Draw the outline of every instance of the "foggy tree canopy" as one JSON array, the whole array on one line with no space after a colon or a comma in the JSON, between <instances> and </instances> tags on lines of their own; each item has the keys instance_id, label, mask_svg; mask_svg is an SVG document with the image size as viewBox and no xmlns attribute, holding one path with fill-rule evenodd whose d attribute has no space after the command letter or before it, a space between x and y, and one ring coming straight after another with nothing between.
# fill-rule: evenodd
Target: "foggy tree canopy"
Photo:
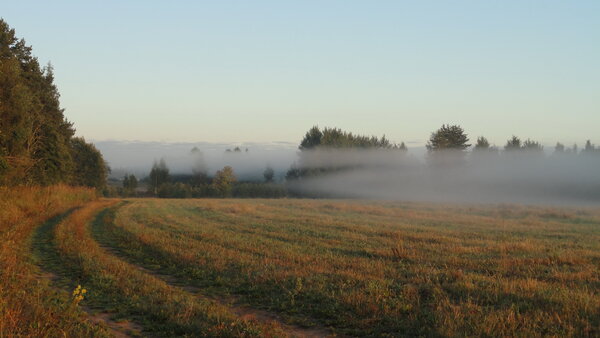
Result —
<instances>
[{"instance_id":1,"label":"foggy tree canopy","mask_svg":"<svg viewBox=\"0 0 600 338\"><path fill-rule=\"evenodd\" d=\"M401 146L391 143L384 135L380 138L374 136L370 136L357 135L350 132L343 131L338 128L330 128L326 127L321 131L318 126L313 126L305 135L300 144L299 149L304 150L327 147L332 148L380 148L387 149L398 148Z\"/></svg>"},{"instance_id":2,"label":"foggy tree canopy","mask_svg":"<svg viewBox=\"0 0 600 338\"><path fill-rule=\"evenodd\" d=\"M359 135L344 131L338 128L332 128L326 127L322 130L317 126L313 126L305 135L300 144L299 148L301 151L299 160L289 169L286 175L286 180L296 180L305 177L320 175L324 173L348 169L348 166L330 165L326 165L314 166L310 164L310 155L305 155L317 150L332 150L336 149L340 150L347 149L379 149L396 150L403 153L406 152L406 147L403 143L399 145L392 143L384 136L380 137Z\"/></svg>"},{"instance_id":3,"label":"foggy tree canopy","mask_svg":"<svg viewBox=\"0 0 600 338\"><path fill-rule=\"evenodd\" d=\"M454 202L553 203L594 203L600 200L600 151L589 141L580 153L575 144L571 150L559 144L553 154L546 155L540 142L529 139L523 142L516 135L509 138L502 153L484 137L480 136L473 151L467 152L469 137L461 127L456 125L445 125L433 132L427 145L428 153L425 162L392 148L373 148L355 147L333 148L321 146L322 132L314 127L306 135L301 144L298 162L293 164L287 175L289 189L294 195L320 197L352 197Z\"/></svg>"}]
</instances>

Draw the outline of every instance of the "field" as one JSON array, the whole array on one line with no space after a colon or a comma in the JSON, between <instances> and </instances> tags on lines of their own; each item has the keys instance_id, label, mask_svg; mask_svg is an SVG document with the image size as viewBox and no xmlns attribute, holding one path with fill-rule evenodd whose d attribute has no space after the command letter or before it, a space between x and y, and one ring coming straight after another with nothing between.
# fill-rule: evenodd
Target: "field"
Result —
<instances>
[{"instance_id":1,"label":"field","mask_svg":"<svg viewBox=\"0 0 600 338\"><path fill-rule=\"evenodd\" d=\"M38 337L55 336L108 336L108 332L90 323L84 318L71 297L50 286L48 280L37 265L31 250L34 232L42 222L47 221L49 225L58 221L61 214L66 213L95 199L95 193L92 189L74 188L63 186L44 188L30 187L14 188L0 187L0 337L11 336L34 336Z\"/></svg>"},{"instance_id":2,"label":"field","mask_svg":"<svg viewBox=\"0 0 600 338\"><path fill-rule=\"evenodd\" d=\"M70 324L88 335L219 336L526 336L600 336L600 210L596 208L555 208L508 205L488 206L321 200L144 199L90 201L55 220L42 224L31 236L29 254L47 277L41 287L57 291L55 302L78 325ZM7 326L0 328L0 335L18 332Z\"/></svg>"}]
</instances>

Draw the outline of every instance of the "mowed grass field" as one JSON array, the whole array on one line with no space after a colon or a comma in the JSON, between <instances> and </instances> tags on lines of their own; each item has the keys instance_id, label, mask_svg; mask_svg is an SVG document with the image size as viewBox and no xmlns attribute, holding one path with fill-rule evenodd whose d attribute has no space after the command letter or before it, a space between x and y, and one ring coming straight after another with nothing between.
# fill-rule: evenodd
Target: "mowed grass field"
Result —
<instances>
[{"instance_id":1,"label":"mowed grass field","mask_svg":"<svg viewBox=\"0 0 600 338\"><path fill-rule=\"evenodd\" d=\"M122 259L145 268L151 274L174 277L182 285L192 286L203 295L218 302L276 313L279 321L300 327L320 327L331 334L357 336L393 336L414 335L437 336L599 336L600 330L600 210L515 206L471 206L320 200L180 200L131 199L105 209L91 228L93 238Z\"/></svg>"},{"instance_id":2,"label":"mowed grass field","mask_svg":"<svg viewBox=\"0 0 600 338\"><path fill-rule=\"evenodd\" d=\"M600 208L561 208L516 206L453 205L339 200L182 199L96 199L90 191L61 187L5 190L0 226L0 336L199 336L224 337L419 336L600 336Z\"/></svg>"}]
</instances>

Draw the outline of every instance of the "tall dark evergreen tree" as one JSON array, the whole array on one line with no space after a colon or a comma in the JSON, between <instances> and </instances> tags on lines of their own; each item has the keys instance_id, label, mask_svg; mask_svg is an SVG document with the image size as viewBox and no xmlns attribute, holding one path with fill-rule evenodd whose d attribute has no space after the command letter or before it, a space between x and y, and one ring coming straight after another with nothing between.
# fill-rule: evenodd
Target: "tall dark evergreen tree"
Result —
<instances>
[{"instance_id":1,"label":"tall dark evergreen tree","mask_svg":"<svg viewBox=\"0 0 600 338\"><path fill-rule=\"evenodd\" d=\"M494 146L489 143L488 139L483 136L478 137L472 153L473 157L479 160L483 160L487 161L490 160L490 155L498 155L498 147Z\"/></svg>"},{"instance_id":2,"label":"tall dark evergreen tree","mask_svg":"<svg viewBox=\"0 0 600 338\"><path fill-rule=\"evenodd\" d=\"M539 152L543 151L543 147L539 142L532 140L528 139L524 142L523 143L523 147L522 145L523 150L538 152Z\"/></svg>"},{"instance_id":3,"label":"tall dark evergreen tree","mask_svg":"<svg viewBox=\"0 0 600 338\"><path fill-rule=\"evenodd\" d=\"M428 152L427 159L430 165L441 168L449 166L460 165L464 164L465 162L466 149L472 145L468 143L469 139L463 128L457 125L451 125L444 125L436 131L430 134L430 138L426 145Z\"/></svg>"},{"instance_id":4,"label":"tall dark evergreen tree","mask_svg":"<svg viewBox=\"0 0 600 338\"><path fill-rule=\"evenodd\" d=\"M477 138L477 142L476 142L474 150L477 151L481 151L485 150L486 151L490 149L490 144L486 137L481 136Z\"/></svg>"},{"instance_id":5,"label":"tall dark evergreen tree","mask_svg":"<svg viewBox=\"0 0 600 338\"><path fill-rule=\"evenodd\" d=\"M513 135L507 142L503 149L506 151L510 151L521 150L521 141L519 137Z\"/></svg>"},{"instance_id":6,"label":"tall dark evergreen tree","mask_svg":"<svg viewBox=\"0 0 600 338\"><path fill-rule=\"evenodd\" d=\"M0 19L0 184L37 184L74 183L90 182L88 177L75 178L80 168L73 158L80 150L81 140L72 139L75 132L72 124L65 119L59 100L59 94L54 82L53 70L51 66L41 67L36 57L32 56L32 48L26 45L25 41L16 37L14 29L11 29L5 21ZM103 179L104 162L100 159L101 166L96 171L100 176L92 186L102 186L99 181ZM86 171L83 175L90 174Z\"/></svg>"},{"instance_id":7,"label":"tall dark evergreen tree","mask_svg":"<svg viewBox=\"0 0 600 338\"><path fill-rule=\"evenodd\" d=\"M303 139L300 144L299 149L304 150L308 149L312 149L320 145L323 134L320 130L318 126L313 126L305 135Z\"/></svg>"},{"instance_id":8,"label":"tall dark evergreen tree","mask_svg":"<svg viewBox=\"0 0 600 338\"><path fill-rule=\"evenodd\" d=\"M430 138L426 146L429 152L433 152L441 150L450 150L463 151L472 145L466 143L469 141L468 137L464 131L463 128L457 125L442 125L441 128L431 134Z\"/></svg>"}]
</instances>

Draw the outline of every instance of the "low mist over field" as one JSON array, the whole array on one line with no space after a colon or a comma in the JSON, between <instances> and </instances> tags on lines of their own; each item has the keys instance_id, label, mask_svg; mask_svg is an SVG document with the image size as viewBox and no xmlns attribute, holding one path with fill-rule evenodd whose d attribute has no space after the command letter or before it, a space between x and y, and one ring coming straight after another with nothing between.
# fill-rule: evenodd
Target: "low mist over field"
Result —
<instances>
[{"instance_id":1,"label":"low mist over field","mask_svg":"<svg viewBox=\"0 0 600 338\"><path fill-rule=\"evenodd\" d=\"M295 144L285 142L228 144L224 143L172 143L103 141L95 143L112 166L112 177L122 178L125 173L132 173L144 178L156 159L164 158L171 172L175 174L190 174L196 170L211 174L225 166L231 166L239 179L253 181L261 181L264 169L268 166L274 169L276 181L283 181L290 168L298 167L309 172L319 171L319 175L310 175L289 182L290 190L307 196L447 202L493 203L570 204L592 204L600 202L600 157L592 155L536 151L498 152L451 152L428 154L424 147L410 149L406 151L390 150L324 149L299 151Z\"/></svg>"},{"instance_id":2,"label":"low mist over field","mask_svg":"<svg viewBox=\"0 0 600 338\"><path fill-rule=\"evenodd\" d=\"M448 151L441 153L429 154L422 158L393 150L315 150L301 153L300 166L307 168L338 168L314 177L303 178L294 184L294 189L307 193L312 192L334 196L383 199L446 202L562 204L592 204L600 202L600 156L558 154L546 155L537 151L525 151L494 153L459 153Z\"/></svg>"},{"instance_id":3,"label":"low mist over field","mask_svg":"<svg viewBox=\"0 0 600 338\"><path fill-rule=\"evenodd\" d=\"M297 145L287 142L257 143L209 143L205 142L191 143L175 143L128 141L100 141L94 143L104 155L112 170L111 176L115 178L122 178L125 173L132 173L140 177L148 175L154 161L159 159L164 158L171 172L177 174L189 174L196 169L204 170L211 175L228 164L233 167L238 177L248 179L260 179L266 166L270 166L279 174L285 173L292 162L296 159ZM239 146L240 152L232 151Z\"/></svg>"}]
</instances>

